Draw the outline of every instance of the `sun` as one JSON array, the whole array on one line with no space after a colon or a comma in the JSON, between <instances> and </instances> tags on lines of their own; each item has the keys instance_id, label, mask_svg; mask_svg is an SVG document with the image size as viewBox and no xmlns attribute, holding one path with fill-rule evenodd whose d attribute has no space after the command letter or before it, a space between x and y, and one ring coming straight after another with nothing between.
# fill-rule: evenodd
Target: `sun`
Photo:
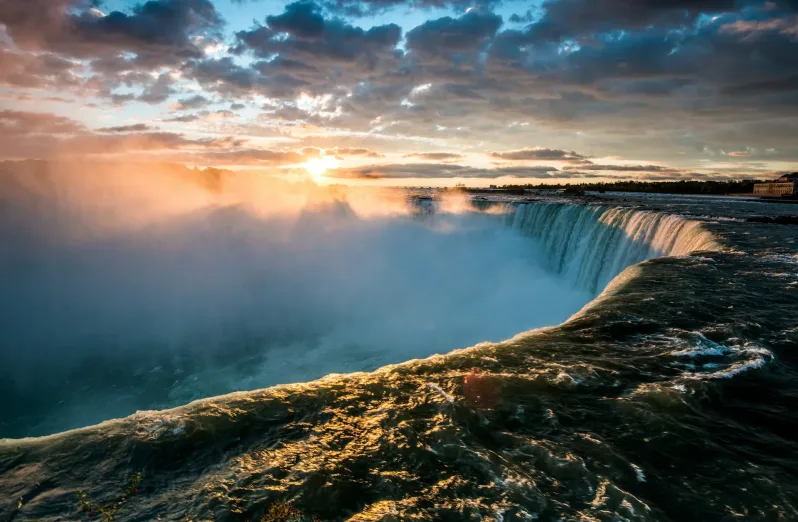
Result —
<instances>
[{"instance_id":1,"label":"sun","mask_svg":"<svg viewBox=\"0 0 798 522\"><path fill-rule=\"evenodd\" d=\"M338 165L338 160L332 156L321 156L321 157L310 159L304 165L304 167L309 174L315 179L321 179L329 169L335 169Z\"/></svg>"}]
</instances>

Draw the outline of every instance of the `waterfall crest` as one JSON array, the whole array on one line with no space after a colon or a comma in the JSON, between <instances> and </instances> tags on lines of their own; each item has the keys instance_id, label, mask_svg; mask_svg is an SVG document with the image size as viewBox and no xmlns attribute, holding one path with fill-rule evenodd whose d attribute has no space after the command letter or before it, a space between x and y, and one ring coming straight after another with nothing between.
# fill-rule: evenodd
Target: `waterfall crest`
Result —
<instances>
[{"instance_id":1,"label":"waterfall crest","mask_svg":"<svg viewBox=\"0 0 798 522\"><path fill-rule=\"evenodd\" d=\"M651 258L666 256L679 256L702 250L716 250L720 248L710 232L699 222L678 216L649 211L622 208L551 203L516 204L514 210L508 213L509 225L524 235L538 240L545 251L548 268L571 279L580 287L597 293L625 268Z\"/></svg>"}]
</instances>

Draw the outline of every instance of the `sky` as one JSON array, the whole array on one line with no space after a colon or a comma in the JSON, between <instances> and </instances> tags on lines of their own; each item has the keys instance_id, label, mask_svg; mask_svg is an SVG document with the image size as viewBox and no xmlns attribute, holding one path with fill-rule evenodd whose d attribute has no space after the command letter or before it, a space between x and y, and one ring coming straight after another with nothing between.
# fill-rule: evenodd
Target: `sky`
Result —
<instances>
[{"instance_id":1,"label":"sky","mask_svg":"<svg viewBox=\"0 0 798 522\"><path fill-rule=\"evenodd\" d=\"M646 180L769 178L798 169L798 0L303 0L289 3L270 0L3 0L0 4L0 160L53 159L178 162L191 166L260 171L285 178L330 183L430 186Z\"/></svg>"}]
</instances>

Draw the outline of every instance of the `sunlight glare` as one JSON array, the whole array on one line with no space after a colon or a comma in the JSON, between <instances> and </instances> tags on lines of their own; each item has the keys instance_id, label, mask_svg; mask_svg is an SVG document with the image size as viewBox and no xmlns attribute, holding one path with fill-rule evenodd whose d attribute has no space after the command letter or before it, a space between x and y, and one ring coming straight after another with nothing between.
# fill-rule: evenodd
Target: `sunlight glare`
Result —
<instances>
[{"instance_id":1,"label":"sunlight glare","mask_svg":"<svg viewBox=\"0 0 798 522\"><path fill-rule=\"evenodd\" d=\"M330 169L335 169L338 165L338 160L332 156L321 156L321 157L308 160L304 165L304 167L309 174L315 179L323 178L325 173Z\"/></svg>"}]
</instances>

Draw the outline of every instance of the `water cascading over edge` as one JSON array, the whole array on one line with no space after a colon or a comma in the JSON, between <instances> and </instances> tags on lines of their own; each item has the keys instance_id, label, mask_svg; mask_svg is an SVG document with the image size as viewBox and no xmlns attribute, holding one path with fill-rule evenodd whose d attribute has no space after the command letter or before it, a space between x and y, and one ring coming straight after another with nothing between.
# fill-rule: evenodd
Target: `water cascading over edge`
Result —
<instances>
[{"instance_id":1,"label":"water cascading over edge","mask_svg":"<svg viewBox=\"0 0 798 522\"><path fill-rule=\"evenodd\" d=\"M652 258L666 256L680 256L703 250L716 250L720 248L709 231L699 222L674 215L624 208L553 203L513 204L508 215L508 224L523 235L536 239L546 252L548 268L571 279L578 286L596 294L625 268Z\"/></svg>"}]
</instances>

